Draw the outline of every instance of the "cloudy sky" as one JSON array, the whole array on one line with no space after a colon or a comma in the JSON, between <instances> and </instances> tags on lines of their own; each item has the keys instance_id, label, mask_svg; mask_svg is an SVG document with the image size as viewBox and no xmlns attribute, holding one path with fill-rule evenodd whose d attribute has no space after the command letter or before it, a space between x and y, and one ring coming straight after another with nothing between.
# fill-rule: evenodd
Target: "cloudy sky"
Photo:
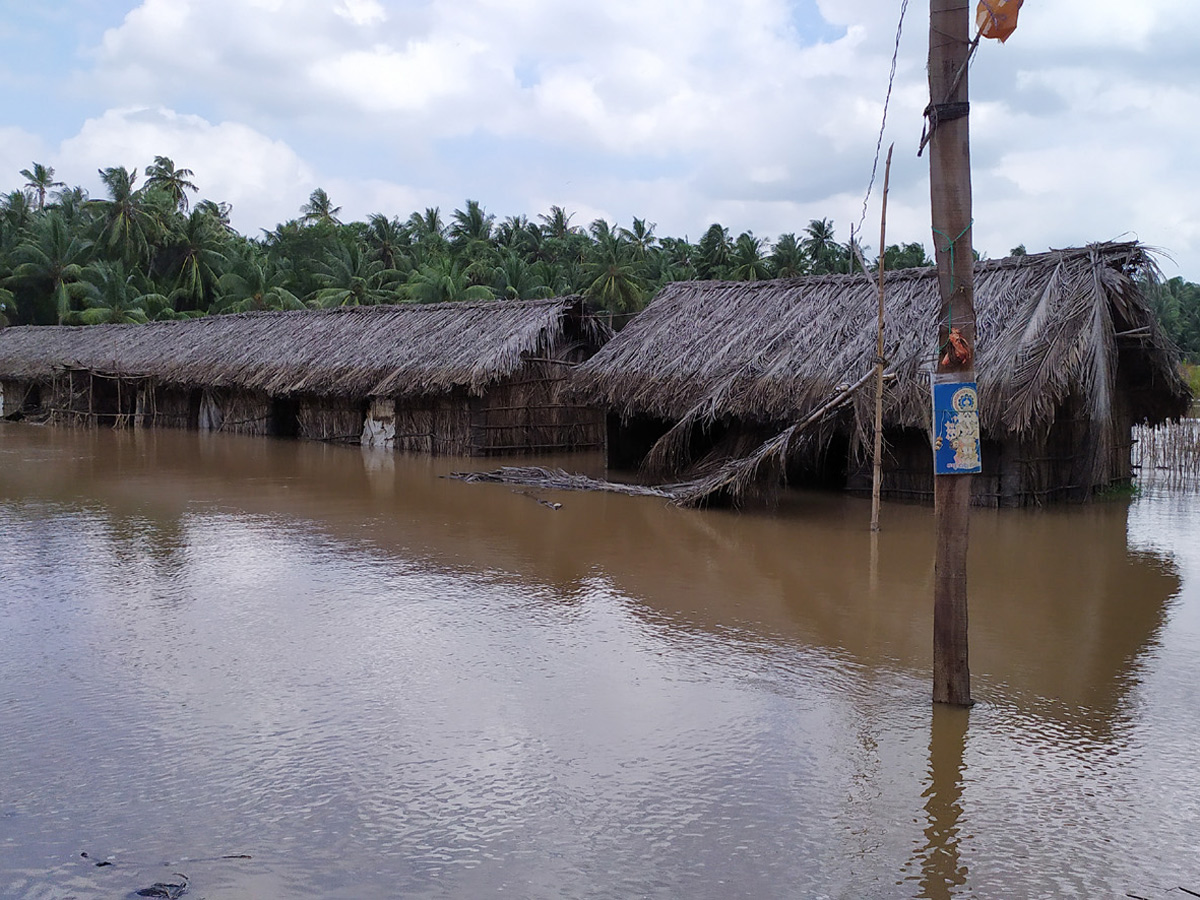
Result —
<instances>
[{"instance_id":1,"label":"cloudy sky","mask_svg":"<svg viewBox=\"0 0 1200 900\"><path fill-rule=\"evenodd\" d=\"M96 169L112 165L143 168L159 153L192 170L203 197L232 203L234 225L249 235L294 217L314 187L326 188L346 220L440 206L445 216L471 198L499 217L545 213L553 203L567 208L583 226L598 216L627 226L634 215L658 224L657 234L698 238L711 222L772 239L820 217L832 217L842 240L858 220L873 161L901 0L352 0L0 0L0 82L6 113L0 121L0 190L20 188L19 170L36 161L54 166L60 179L102 196ZM1168 253L1164 271L1200 281L1200 187L1193 166L1200 123L1200 20L1195 0L1027 0L1017 33L1004 45L985 41L971 69L975 248L995 258L1021 242L1033 251L1131 235ZM905 22L885 141L897 144L889 203L889 241L921 241L930 249L927 162L916 157L927 93L928 4L912 0ZM866 223L867 244L878 243L878 193Z\"/></svg>"}]
</instances>

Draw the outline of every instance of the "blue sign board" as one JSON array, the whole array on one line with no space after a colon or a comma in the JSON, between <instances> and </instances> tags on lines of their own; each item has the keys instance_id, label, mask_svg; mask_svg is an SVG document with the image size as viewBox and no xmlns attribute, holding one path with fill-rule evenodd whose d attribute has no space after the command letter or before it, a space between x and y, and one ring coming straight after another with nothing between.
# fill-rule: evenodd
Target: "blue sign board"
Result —
<instances>
[{"instance_id":1,"label":"blue sign board","mask_svg":"<svg viewBox=\"0 0 1200 900\"><path fill-rule=\"evenodd\" d=\"M980 433L977 387L975 381L939 381L936 376L932 385L933 401L933 441L935 474L972 474L981 472Z\"/></svg>"}]
</instances>

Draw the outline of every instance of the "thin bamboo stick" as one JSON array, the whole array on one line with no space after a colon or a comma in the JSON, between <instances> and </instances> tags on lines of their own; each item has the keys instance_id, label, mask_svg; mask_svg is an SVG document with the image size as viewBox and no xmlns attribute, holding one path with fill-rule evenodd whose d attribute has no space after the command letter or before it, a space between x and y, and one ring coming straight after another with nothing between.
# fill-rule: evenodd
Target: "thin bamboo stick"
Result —
<instances>
[{"instance_id":1,"label":"thin bamboo stick","mask_svg":"<svg viewBox=\"0 0 1200 900\"><path fill-rule=\"evenodd\" d=\"M875 407L873 461L871 532L879 532L880 498L882 475L882 410L884 383L884 364L885 276L886 219L890 172L894 143L889 148L886 161L882 200L878 276L878 312Z\"/></svg>"}]
</instances>

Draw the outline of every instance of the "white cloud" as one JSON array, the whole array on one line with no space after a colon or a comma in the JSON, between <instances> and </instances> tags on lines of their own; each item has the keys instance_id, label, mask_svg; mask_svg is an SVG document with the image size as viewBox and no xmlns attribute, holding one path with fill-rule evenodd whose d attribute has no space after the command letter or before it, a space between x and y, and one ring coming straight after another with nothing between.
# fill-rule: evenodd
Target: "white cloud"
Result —
<instances>
[{"instance_id":1,"label":"white cloud","mask_svg":"<svg viewBox=\"0 0 1200 900\"><path fill-rule=\"evenodd\" d=\"M426 111L448 98L469 96L480 81L478 63L487 58L487 45L474 41L437 39L414 42L400 51L385 45L377 45L367 50L354 50L314 62L307 72L314 86L369 113ZM459 130L451 125L442 132Z\"/></svg>"},{"instance_id":2,"label":"white cloud","mask_svg":"<svg viewBox=\"0 0 1200 900\"><path fill-rule=\"evenodd\" d=\"M335 202L380 210L379 198L449 208L471 195L497 214L537 214L553 202L623 221L644 215L672 232L698 234L714 217L764 236L801 229L811 217L833 217L842 236L859 217L879 125L899 9L874 0L616 0L604 4L530 0L145 0L106 34L73 89L120 115L93 113L107 136L90 154L102 166L123 161L99 157L138 106L160 111L143 153L169 152L161 136L194 135L176 162L229 173L204 179L205 192L233 202L238 223L262 214L254 229L292 216L317 182L336 192ZM1189 0L1150 0L1134 5L1096 0L1042 0L1023 8L1021 26L1007 44L984 43L971 69L977 241L994 256L1021 242L1063 245L1132 231L1172 249L1200 276L1191 156L1200 120L1200 28ZM926 100L926 10L913 2L905 25L886 138L898 143L892 176L894 239L930 241L920 211L927 202L927 160L914 157ZM245 152L238 166L228 159L227 135ZM256 172L251 149L259 146L270 171ZM279 160L294 175L272 181Z\"/></svg>"},{"instance_id":3,"label":"white cloud","mask_svg":"<svg viewBox=\"0 0 1200 900\"><path fill-rule=\"evenodd\" d=\"M23 169L29 169L34 161L48 164L45 142L38 136L19 128L9 127L0 127L0 172L9 173L18 180L23 181L17 174ZM24 185L13 182L11 189L17 189Z\"/></svg>"},{"instance_id":4,"label":"white cloud","mask_svg":"<svg viewBox=\"0 0 1200 900\"><path fill-rule=\"evenodd\" d=\"M334 9L336 14L360 26L376 24L386 21L387 15L382 5L376 0L342 0Z\"/></svg>"},{"instance_id":5,"label":"white cloud","mask_svg":"<svg viewBox=\"0 0 1200 900\"><path fill-rule=\"evenodd\" d=\"M128 108L110 110L84 124L78 135L63 142L59 155L63 170L87 173L82 183L98 188L95 170L114 165L142 169L158 155L169 156L178 166L192 169L202 197L233 203L233 225L253 235L263 225L293 218L316 182L312 169L286 144L273 140L242 124L226 122L214 125L195 115L184 115L162 108Z\"/></svg>"}]
</instances>

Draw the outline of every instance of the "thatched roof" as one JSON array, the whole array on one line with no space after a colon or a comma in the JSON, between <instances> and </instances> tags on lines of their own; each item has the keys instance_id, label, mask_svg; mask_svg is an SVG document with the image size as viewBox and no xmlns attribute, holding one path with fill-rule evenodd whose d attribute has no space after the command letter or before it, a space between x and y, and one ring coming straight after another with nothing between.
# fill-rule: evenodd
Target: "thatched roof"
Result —
<instances>
[{"instance_id":1,"label":"thatched roof","mask_svg":"<svg viewBox=\"0 0 1200 900\"><path fill-rule=\"evenodd\" d=\"M332 310L247 313L140 325L30 326L0 330L0 379L46 380L57 367L72 366L113 374L150 376L165 384L259 390L275 395L304 394L367 396L438 394L460 386L475 394L520 369L528 357L546 356L562 340L568 317L583 313L578 297L527 301L503 301L341 308Z\"/></svg>"},{"instance_id":2,"label":"thatched roof","mask_svg":"<svg viewBox=\"0 0 1200 900\"><path fill-rule=\"evenodd\" d=\"M736 419L767 424L796 422L870 370L876 357L877 287L862 274L755 282L679 282L662 289L650 306L576 373L576 383L584 399L627 416L643 414L671 421ZM1092 417L1106 420L1113 410L1119 361L1123 386L1135 394L1135 417L1155 422L1184 413L1189 395L1177 369L1175 352L1161 332L1135 278L1154 267L1145 250L1135 243L1113 243L978 263L975 269L975 302L977 313L977 368L984 428L993 434L1022 432L1049 425L1064 398L1073 393L1083 398ZM886 359L895 377L887 393L887 422L926 428L930 405L928 381L941 305L935 268L892 271L886 275ZM855 399L859 423L869 420L870 391Z\"/></svg>"}]
</instances>

